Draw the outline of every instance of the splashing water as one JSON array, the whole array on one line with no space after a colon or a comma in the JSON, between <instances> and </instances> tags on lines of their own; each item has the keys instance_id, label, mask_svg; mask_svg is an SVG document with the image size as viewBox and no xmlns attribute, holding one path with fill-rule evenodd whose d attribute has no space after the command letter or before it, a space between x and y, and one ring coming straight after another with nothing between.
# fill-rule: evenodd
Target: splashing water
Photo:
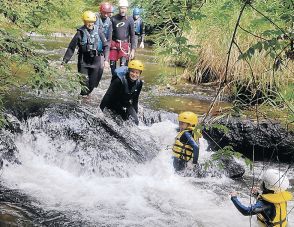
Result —
<instances>
[{"instance_id":1,"label":"splashing water","mask_svg":"<svg viewBox=\"0 0 294 227\"><path fill-rule=\"evenodd\" d=\"M86 220L88 226L236 226L249 226L249 219L239 214L227 196L220 195L227 194L234 185L233 181L225 177L221 178L205 178L199 179L177 176L173 170L170 150L165 148L173 143L176 132L176 125L169 121L165 121L151 126L139 126L140 133L147 138L153 137L155 142L160 144L161 149L156 158L148 162L123 167L128 169L128 175L123 177L110 176L104 177L87 172L83 172L80 163L72 156L67 155L69 151L73 149L74 145L71 141L63 141L63 152L60 152L49 138L43 132L32 139L32 135L28 132L19 136L16 143L19 150L19 159L22 165L10 165L4 169L2 179L7 187L17 189L29 195L38 202L43 209L56 210L64 213L73 220ZM204 160L211 155L205 150L207 146L206 141L200 140L200 160ZM252 226L255 226L253 221Z\"/></svg>"}]
</instances>

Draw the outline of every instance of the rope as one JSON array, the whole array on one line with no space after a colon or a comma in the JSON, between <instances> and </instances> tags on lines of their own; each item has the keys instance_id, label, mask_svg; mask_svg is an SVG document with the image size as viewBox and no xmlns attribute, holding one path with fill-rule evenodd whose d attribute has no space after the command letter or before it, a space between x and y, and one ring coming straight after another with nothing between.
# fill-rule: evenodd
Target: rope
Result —
<instances>
[{"instance_id":1,"label":"rope","mask_svg":"<svg viewBox=\"0 0 294 227\"><path fill-rule=\"evenodd\" d=\"M119 44L120 49L124 54L129 56L130 52L130 48L129 47L127 52L123 49L122 45L122 41L120 40L116 40L120 43Z\"/></svg>"}]
</instances>

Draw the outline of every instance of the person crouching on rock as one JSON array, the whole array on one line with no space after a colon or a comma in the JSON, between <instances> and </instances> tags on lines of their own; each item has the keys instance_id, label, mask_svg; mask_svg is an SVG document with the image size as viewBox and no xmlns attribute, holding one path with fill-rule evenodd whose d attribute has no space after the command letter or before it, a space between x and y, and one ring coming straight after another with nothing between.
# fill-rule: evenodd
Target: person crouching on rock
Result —
<instances>
[{"instance_id":1,"label":"person crouching on rock","mask_svg":"<svg viewBox=\"0 0 294 227\"><path fill-rule=\"evenodd\" d=\"M63 60L62 65L70 60L73 55L76 48L78 45L78 72L87 76L83 79L85 80L80 84L86 87L86 89L82 89L80 94L84 96L85 95L89 95L95 87L97 87L101 79L102 74L98 72L104 67L104 61L108 63L109 59L109 44L102 30L98 26L94 24L97 18L94 12L89 11L85 11L82 16L85 25L78 29L77 32L71 41L65 54Z\"/></svg>"},{"instance_id":2,"label":"person crouching on rock","mask_svg":"<svg viewBox=\"0 0 294 227\"><path fill-rule=\"evenodd\" d=\"M253 205L247 207L241 204L237 197L237 193L232 191L231 195L231 199L237 209L245 216L257 215L257 220L261 226L272 226L287 227L287 201L292 200L292 194L286 190L289 186L289 181L285 174L277 170L273 169L269 169L264 172L262 177L262 181L261 186L262 193L258 195L258 188L253 188L251 193L257 197L257 202Z\"/></svg>"},{"instance_id":3,"label":"person crouching on rock","mask_svg":"<svg viewBox=\"0 0 294 227\"><path fill-rule=\"evenodd\" d=\"M192 112L186 111L188 112L183 112L179 114L178 118L180 131L176 137L175 142L172 149L173 155L173 165L176 172L181 171L185 169L188 161L192 160L193 164L197 164L199 155L199 139L202 135L198 130L194 129L198 122L198 118L196 114Z\"/></svg>"},{"instance_id":4,"label":"person crouching on rock","mask_svg":"<svg viewBox=\"0 0 294 227\"><path fill-rule=\"evenodd\" d=\"M137 117L138 109L138 101L141 90L144 82L140 80L140 76L143 70L144 70L144 66L142 62L138 60L131 60L128 64L128 66L121 66L115 70L113 79L110 85L101 102L100 107L102 111L106 108L110 109L116 114L120 115L124 120L128 120L130 117L137 125L139 124L138 115Z\"/></svg>"}]
</instances>

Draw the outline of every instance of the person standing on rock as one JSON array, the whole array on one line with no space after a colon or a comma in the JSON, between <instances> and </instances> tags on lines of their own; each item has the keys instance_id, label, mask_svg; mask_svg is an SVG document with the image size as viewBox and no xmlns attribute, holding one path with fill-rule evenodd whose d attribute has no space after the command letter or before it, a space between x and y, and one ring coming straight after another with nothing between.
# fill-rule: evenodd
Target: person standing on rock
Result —
<instances>
[{"instance_id":1,"label":"person standing on rock","mask_svg":"<svg viewBox=\"0 0 294 227\"><path fill-rule=\"evenodd\" d=\"M134 22L132 18L127 16L128 2L127 0L119 0L119 13L111 18L112 25L113 29L112 35L112 39L110 47L110 66L113 78L115 76L114 72L116 68L117 61L120 60L120 66L126 66L128 61L133 59L135 54L135 39Z\"/></svg>"},{"instance_id":2,"label":"person standing on rock","mask_svg":"<svg viewBox=\"0 0 294 227\"><path fill-rule=\"evenodd\" d=\"M188 163L191 159L193 164L197 164L199 155L199 138L203 136L201 134L198 130L194 129L198 122L198 118L196 114L192 112L187 111L179 114L178 118L180 131L176 137L175 142L172 149L173 155L173 165L176 172L183 171L186 167Z\"/></svg>"},{"instance_id":3,"label":"person standing on rock","mask_svg":"<svg viewBox=\"0 0 294 227\"><path fill-rule=\"evenodd\" d=\"M121 116L125 120L132 119L137 125L139 124L138 115L137 117L138 109L138 102L140 93L144 82L140 80L140 76L143 70L144 70L144 66L142 62L138 60L132 60L128 62L128 67L122 66L116 69L114 73L115 77L111 83L101 102L100 107L102 111L106 108L111 110L112 112Z\"/></svg>"},{"instance_id":4,"label":"person standing on rock","mask_svg":"<svg viewBox=\"0 0 294 227\"><path fill-rule=\"evenodd\" d=\"M292 199L293 195L290 192L286 191L289 186L289 181L285 174L277 170L273 169L269 169L264 172L262 177L262 181L261 186L262 193L258 194L258 189L254 187L252 190L252 194L257 197L257 202L253 205L247 207L241 204L237 197L237 193L232 191L231 195L231 200L237 209L245 216L257 215L257 220L261 226L268 226L287 227L287 202Z\"/></svg>"},{"instance_id":5,"label":"person standing on rock","mask_svg":"<svg viewBox=\"0 0 294 227\"><path fill-rule=\"evenodd\" d=\"M82 19L84 23L84 26L80 27L75 35L72 39L64 56L62 63L62 65L68 63L74 53L77 46L78 46L78 72L85 75L84 79L81 83L82 87L80 95L84 96L89 95L95 87L97 87L101 79L102 74L98 72L104 67L104 63L108 64L109 58L109 44L102 30L98 26L94 24L97 18L94 12L89 11L85 11L82 16Z\"/></svg>"}]
</instances>

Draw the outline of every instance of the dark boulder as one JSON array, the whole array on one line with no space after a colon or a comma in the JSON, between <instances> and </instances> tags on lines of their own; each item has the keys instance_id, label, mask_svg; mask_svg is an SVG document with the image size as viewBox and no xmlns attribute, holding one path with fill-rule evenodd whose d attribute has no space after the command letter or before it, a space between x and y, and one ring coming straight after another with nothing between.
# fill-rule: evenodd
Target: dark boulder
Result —
<instances>
[{"instance_id":1,"label":"dark boulder","mask_svg":"<svg viewBox=\"0 0 294 227\"><path fill-rule=\"evenodd\" d=\"M254 155L254 160L265 161L271 161L292 162L294 157L294 132L286 130L279 122L268 120L262 120L258 122L248 119L243 120L236 117L224 118L217 121L216 123L226 126L229 130L225 134L225 131L218 127L210 127L209 129L205 129L203 135L209 142L211 149L218 149L216 142L219 146L224 147L229 145L233 147L235 151L237 151L243 154L252 160Z\"/></svg>"}]
</instances>

